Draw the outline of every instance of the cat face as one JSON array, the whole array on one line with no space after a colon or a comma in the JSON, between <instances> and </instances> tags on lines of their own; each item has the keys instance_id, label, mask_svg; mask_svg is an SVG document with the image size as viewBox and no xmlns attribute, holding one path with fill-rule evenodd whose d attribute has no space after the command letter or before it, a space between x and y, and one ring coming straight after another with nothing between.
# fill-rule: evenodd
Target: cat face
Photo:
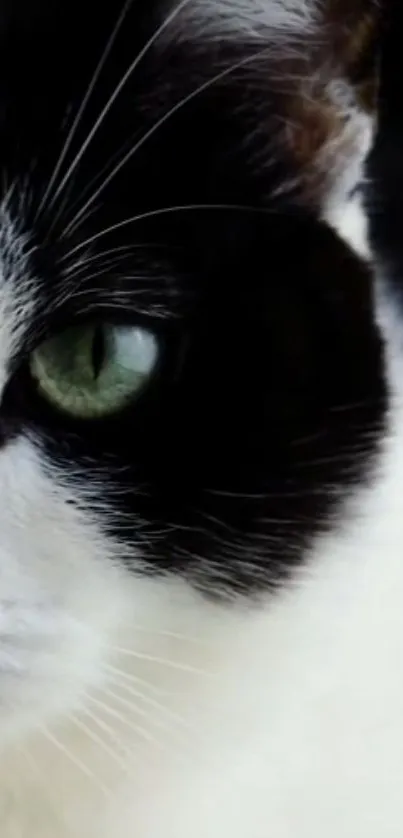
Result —
<instances>
[{"instance_id":1,"label":"cat face","mask_svg":"<svg viewBox=\"0 0 403 838\"><path fill-rule=\"evenodd\" d=\"M282 584L308 558L316 535L339 526L342 503L366 478L382 432L386 401L382 348L374 318L370 270L326 223L356 183L371 134L369 53L372 48L372 3L348 5L355 42L344 30L345 4L330 3L320 11L314 4L228 2L218 4L143 2L26 3L4 2L0 13L0 395L0 701L4 706L7 731L75 704L88 686L102 680L102 662L127 625L144 612L144 581L153 578L162 591L177 579L209 599L249 598Z\"/></svg>"}]
</instances>

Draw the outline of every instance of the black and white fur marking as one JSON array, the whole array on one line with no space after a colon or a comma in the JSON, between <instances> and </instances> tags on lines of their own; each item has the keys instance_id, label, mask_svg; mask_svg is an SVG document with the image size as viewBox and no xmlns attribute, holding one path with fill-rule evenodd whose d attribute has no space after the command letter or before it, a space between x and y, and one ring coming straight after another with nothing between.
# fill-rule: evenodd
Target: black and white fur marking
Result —
<instances>
[{"instance_id":1,"label":"black and white fur marking","mask_svg":"<svg viewBox=\"0 0 403 838\"><path fill-rule=\"evenodd\" d=\"M389 287L384 241L379 270L373 267L363 213L347 200L360 178L373 137L373 117L361 94L375 4L368 0L311 0L138 0L2 1L0 10L0 832L2 838L386 838L401 838L403 827L403 512L403 347L399 306ZM160 362L149 388L120 414L97 421L72 419L44 401L29 373L28 356L46 337L93 319L145 326L159 338Z\"/></svg>"}]
</instances>

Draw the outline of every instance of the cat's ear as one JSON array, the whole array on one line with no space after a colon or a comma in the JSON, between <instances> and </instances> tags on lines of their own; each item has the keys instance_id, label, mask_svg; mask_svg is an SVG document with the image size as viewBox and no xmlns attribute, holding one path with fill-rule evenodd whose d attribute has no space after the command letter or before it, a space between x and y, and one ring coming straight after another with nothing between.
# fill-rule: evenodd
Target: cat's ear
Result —
<instances>
[{"instance_id":1,"label":"cat's ear","mask_svg":"<svg viewBox=\"0 0 403 838\"><path fill-rule=\"evenodd\" d=\"M303 201L332 218L333 209L341 204L361 179L363 164L372 145L377 114L379 51L381 22L380 11L380 0L319 0L305 3L300 0L280 0L279 5L291 13L294 6L294 27L297 8L307 5L310 10L310 26L303 25L298 39L290 37L289 46L278 58L282 68L282 77L278 85L277 104L283 119L283 132L279 140L296 173Z\"/></svg>"},{"instance_id":2,"label":"cat's ear","mask_svg":"<svg viewBox=\"0 0 403 838\"><path fill-rule=\"evenodd\" d=\"M194 31L197 42L216 40L218 51L226 45L238 43L240 56L254 50L262 56L259 61L241 69L244 74L257 72L260 102L258 119L264 119L264 98L267 102L266 121L267 155L283 161L285 173L289 172L290 189L295 183L301 200L313 208L330 212L354 187L361 177L361 167L372 143L376 113L378 57L381 8L389 0L195 0L183 8L184 26L182 31L188 40Z\"/></svg>"}]
</instances>

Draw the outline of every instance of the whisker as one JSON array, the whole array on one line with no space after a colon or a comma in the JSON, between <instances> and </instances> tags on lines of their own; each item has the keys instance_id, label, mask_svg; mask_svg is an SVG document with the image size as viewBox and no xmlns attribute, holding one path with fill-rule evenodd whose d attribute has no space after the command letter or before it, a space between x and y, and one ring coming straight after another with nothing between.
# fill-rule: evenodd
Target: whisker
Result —
<instances>
[{"instance_id":1,"label":"whisker","mask_svg":"<svg viewBox=\"0 0 403 838\"><path fill-rule=\"evenodd\" d=\"M104 666L107 676L109 677L109 673L120 676L129 682L145 687L148 690L155 695L159 696L170 695L167 691L156 686L147 680L128 672L110 664L106 663Z\"/></svg>"},{"instance_id":2,"label":"whisker","mask_svg":"<svg viewBox=\"0 0 403 838\"><path fill-rule=\"evenodd\" d=\"M81 285L101 276L105 276L106 268L100 268L100 270L89 275L82 275L73 286L68 288L58 295L55 301L55 307L60 308L65 305L68 301L74 300L76 302L83 297L90 301L95 298L97 307L107 307L111 308L111 303L110 294L104 299L107 293L105 288L96 286L89 288L85 287L81 289ZM139 287L140 288L130 289L121 288L118 290L114 289L113 300L113 310L121 309L130 305L132 311L141 311L136 304L139 298L143 298L150 294L148 289ZM144 275L135 275L119 277L119 281L129 280L132 281L140 281L144 280ZM149 313L154 313L152 306L148 306ZM155 277L155 279L167 279L164 277ZM86 309L80 309L82 314Z\"/></svg>"},{"instance_id":3,"label":"whisker","mask_svg":"<svg viewBox=\"0 0 403 838\"><path fill-rule=\"evenodd\" d=\"M224 204L185 204L174 206L164 207L138 214L122 220L100 231L78 244L66 253L59 261L62 262L71 258L77 252L110 233L114 232L134 223L158 217L162 215L178 212L197 211L234 211L266 214L270 209L263 207L255 207L246 205Z\"/></svg>"},{"instance_id":4,"label":"whisker","mask_svg":"<svg viewBox=\"0 0 403 838\"><path fill-rule=\"evenodd\" d=\"M184 107L192 101L199 95L232 73L236 70L261 58L269 52L268 47L226 68L212 78L204 82L189 94L184 97L157 121L123 157L121 161L114 167L110 173L93 193L76 215L64 230L64 236L67 236L74 231L81 217L86 211L91 206L119 172L153 135L166 123Z\"/></svg>"},{"instance_id":5,"label":"whisker","mask_svg":"<svg viewBox=\"0 0 403 838\"><path fill-rule=\"evenodd\" d=\"M127 676L118 669L108 665L107 668L113 675L113 682L111 679L111 683L120 688L125 690L127 694L132 696L132 697L143 701L151 707L164 713L169 718L177 724L186 728L190 728L190 725L179 715L174 711L164 705L153 697L147 695L140 690L135 688L131 683L126 683L126 677L129 681L131 675Z\"/></svg>"},{"instance_id":6,"label":"whisker","mask_svg":"<svg viewBox=\"0 0 403 838\"><path fill-rule=\"evenodd\" d=\"M18 750L26 761L31 773L35 775L41 789L41 793L43 794L56 821L60 820L60 810L56 802L49 793L49 784L48 780L31 753L27 748L19 744Z\"/></svg>"},{"instance_id":7,"label":"whisker","mask_svg":"<svg viewBox=\"0 0 403 838\"><path fill-rule=\"evenodd\" d=\"M141 737L150 744L155 745L159 748L163 748L165 747L164 743L149 732L126 717L125 715L101 700L87 693L85 697L87 701L91 702L105 713L120 722L124 726Z\"/></svg>"},{"instance_id":8,"label":"whisker","mask_svg":"<svg viewBox=\"0 0 403 838\"><path fill-rule=\"evenodd\" d=\"M42 735L67 759L89 779L94 782L101 791L109 798L111 795L110 790L102 784L96 776L77 756L72 753L46 728L42 726L41 731Z\"/></svg>"},{"instance_id":9,"label":"whisker","mask_svg":"<svg viewBox=\"0 0 403 838\"><path fill-rule=\"evenodd\" d=\"M108 301L111 301L110 289L100 286L87 287L81 288L82 285L91 281L100 276L104 276L107 269L105 266L101 266L99 270L87 275L87 274L77 277L77 281L69 290L69 296L76 298L82 296L90 296L108 293ZM125 288L123 287L115 288L113 293L114 299L137 298L145 295L149 295L151 289L139 286L134 288ZM122 275L117 272L113 272L113 277L120 281L118 283L129 282L143 282L150 278L142 274L128 274ZM153 282L168 282L171 277L162 275L154 275L152 278ZM111 273L113 268L110 268Z\"/></svg>"},{"instance_id":10,"label":"whisker","mask_svg":"<svg viewBox=\"0 0 403 838\"><path fill-rule=\"evenodd\" d=\"M91 219L96 213L98 209L98 205L92 205L88 210L81 219L81 225L83 225ZM66 202L67 201L63 200L61 209L58 214L58 218L61 219L63 214ZM64 231L60 233L60 239L64 239ZM73 203L73 208L78 205L78 201ZM54 229L54 223L53 223L49 232ZM87 190L86 188L85 193L86 195Z\"/></svg>"},{"instance_id":11,"label":"whisker","mask_svg":"<svg viewBox=\"0 0 403 838\"><path fill-rule=\"evenodd\" d=\"M201 511L199 514L207 523L207 527L201 529L202 533L209 533L208 526L209 524L217 528L221 531L227 532L231 536L233 537L233 541L229 542L216 532L214 530L213 535L219 539L220 543L225 544L229 543L234 544L244 543L246 533L242 530L238 529L234 526L224 521L209 513Z\"/></svg>"},{"instance_id":12,"label":"whisker","mask_svg":"<svg viewBox=\"0 0 403 838\"><path fill-rule=\"evenodd\" d=\"M109 301L97 300L95 304L80 307L80 316L92 316L96 313L100 313L104 308L111 316L111 309L114 313L121 312L127 314L127 303L113 301L113 307ZM164 308L155 306L151 307L150 306L144 307L132 304L130 310L132 314L150 317L151 315L153 319L168 319L172 316L171 312ZM130 303L134 303L132 299Z\"/></svg>"},{"instance_id":13,"label":"whisker","mask_svg":"<svg viewBox=\"0 0 403 838\"><path fill-rule=\"evenodd\" d=\"M104 165L97 168L97 174L80 189L80 193L71 204L69 207L70 217L76 210L78 210L86 198L90 196L97 183L101 181L108 173L113 166L119 159L127 148L128 149L134 141L136 134L132 134L118 150L111 154ZM98 210L98 205L94 205L93 209L90 210L87 217ZM62 218L63 212L59 212L59 218ZM65 199L63 199L63 206L67 205ZM73 175L71 182L74 182L74 177Z\"/></svg>"},{"instance_id":14,"label":"whisker","mask_svg":"<svg viewBox=\"0 0 403 838\"><path fill-rule=\"evenodd\" d=\"M90 720L109 736L113 744L115 744L122 752L130 762L137 758L137 754L131 749L127 748L120 738L116 735L116 731L105 720L100 718L96 713L94 713L86 706L82 711ZM102 706L102 710L105 714L106 711Z\"/></svg>"},{"instance_id":15,"label":"whisker","mask_svg":"<svg viewBox=\"0 0 403 838\"><path fill-rule=\"evenodd\" d=\"M5 194L2 202L4 207L9 208L11 201L13 195L14 195L17 185L17 181L14 179L8 187L7 175L4 169L3 171L3 191Z\"/></svg>"},{"instance_id":16,"label":"whisker","mask_svg":"<svg viewBox=\"0 0 403 838\"><path fill-rule=\"evenodd\" d=\"M149 39L133 61L109 98L82 145L80 150L72 162L57 189L49 206L50 210L77 167L86 151L114 104L123 89L135 70L154 44L165 30L175 19L179 15L182 10L192 0L182 0L165 19ZM113 45L117 32L115 27L115 34L111 46ZM122 16L118 23L120 28L122 20Z\"/></svg>"},{"instance_id":17,"label":"whisker","mask_svg":"<svg viewBox=\"0 0 403 838\"><path fill-rule=\"evenodd\" d=\"M126 698L119 693L108 687L103 686L102 690L103 694L109 697L113 702L117 702L123 707L135 714L143 718L144 718L158 728L160 728L166 732L172 734L173 730L172 726L163 720L153 716L145 709L134 702ZM185 733L185 731L179 730L174 733L178 732L182 740ZM124 687L116 682L115 682L115 687ZM140 694L139 697L146 701L145 697ZM175 719L175 723L177 724L177 719Z\"/></svg>"},{"instance_id":18,"label":"whisker","mask_svg":"<svg viewBox=\"0 0 403 838\"><path fill-rule=\"evenodd\" d=\"M197 644L205 645L205 641L201 638L190 635L168 630L151 629L140 625L135 625L134 629L136 632L157 637L180 640ZM166 534L166 532L170 532L170 530L163 530L161 534Z\"/></svg>"},{"instance_id":19,"label":"whisker","mask_svg":"<svg viewBox=\"0 0 403 838\"><path fill-rule=\"evenodd\" d=\"M282 499L295 499L303 497L309 497L313 495L323 495L323 488L315 488L313 487L308 490L304 489L295 488L295 490L285 489L280 492L274 492L269 489L257 492L235 491L216 489L204 489L205 492L213 496L230 498L236 500L251 500L262 501Z\"/></svg>"},{"instance_id":20,"label":"whisker","mask_svg":"<svg viewBox=\"0 0 403 838\"><path fill-rule=\"evenodd\" d=\"M374 402L374 398L370 398L362 400L355 402L350 402L342 404L335 405L329 408L329 412L332 414L336 414L350 411L354 411L362 409L365 409Z\"/></svg>"},{"instance_id":21,"label":"whisker","mask_svg":"<svg viewBox=\"0 0 403 838\"><path fill-rule=\"evenodd\" d=\"M189 664L189 665L157 656L149 655L145 653L116 646L110 646L109 648L113 651L121 655L134 658L138 660L156 664L161 666L165 666L185 673L202 676L208 678L213 678L213 673L198 669Z\"/></svg>"},{"instance_id":22,"label":"whisker","mask_svg":"<svg viewBox=\"0 0 403 838\"><path fill-rule=\"evenodd\" d=\"M64 276L76 276L75 271L83 268L92 263L107 257L111 258L116 257L117 261L124 258L133 251L144 250L154 245L130 244L121 246L108 249L91 255L74 263L70 266L64 269Z\"/></svg>"},{"instance_id":23,"label":"whisker","mask_svg":"<svg viewBox=\"0 0 403 838\"><path fill-rule=\"evenodd\" d=\"M79 711L86 716L103 731L108 734L114 743L118 745L124 752L130 753L117 736L115 730L106 722L94 713L86 706Z\"/></svg>"},{"instance_id":24,"label":"whisker","mask_svg":"<svg viewBox=\"0 0 403 838\"><path fill-rule=\"evenodd\" d=\"M48 200L62 167L88 104L104 67L117 38L122 25L134 0L127 0L119 16L115 26L108 40L102 55L96 67L93 75L67 137L40 204L36 214L36 221L43 210ZM60 191L60 186L49 205L49 210L53 205L55 200ZM54 220L52 226L54 226Z\"/></svg>"},{"instance_id":25,"label":"whisker","mask_svg":"<svg viewBox=\"0 0 403 838\"><path fill-rule=\"evenodd\" d=\"M71 715L68 717L74 725L80 730L103 751L107 756L111 757L124 772L127 772L129 766L125 760L121 758L119 754L112 749L100 736L93 731L82 721L75 716Z\"/></svg>"}]
</instances>

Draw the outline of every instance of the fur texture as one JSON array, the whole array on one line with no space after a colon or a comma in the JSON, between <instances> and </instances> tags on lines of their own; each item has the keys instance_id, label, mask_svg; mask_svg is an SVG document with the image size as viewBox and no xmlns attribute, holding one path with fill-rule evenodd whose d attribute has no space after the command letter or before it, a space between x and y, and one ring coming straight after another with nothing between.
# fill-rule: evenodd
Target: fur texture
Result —
<instances>
[{"instance_id":1,"label":"fur texture","mask_svg":"<svg viewBox=\"0 0 403 838\"><path fill-rule=\"evenodd\" d=\"M1 838L265 838L400 838L402 830L403 559L403 353L400 306L388 269L394 251L377 222L379 257L375 273L361 194L355 193L373 137L374 41L378 31L373 2L270 0L198 2L72 2L5 0L0 7L0 159L3 172L0 215L0 829ZM160 358L150 385L120 413L98 420L80 420L56 408L40 392L30 372L29 356L41 342L67 328L95 321L140 326L156 335ZM374 156L372 176L381 170Z\"/></svg>"}]
</instances>

